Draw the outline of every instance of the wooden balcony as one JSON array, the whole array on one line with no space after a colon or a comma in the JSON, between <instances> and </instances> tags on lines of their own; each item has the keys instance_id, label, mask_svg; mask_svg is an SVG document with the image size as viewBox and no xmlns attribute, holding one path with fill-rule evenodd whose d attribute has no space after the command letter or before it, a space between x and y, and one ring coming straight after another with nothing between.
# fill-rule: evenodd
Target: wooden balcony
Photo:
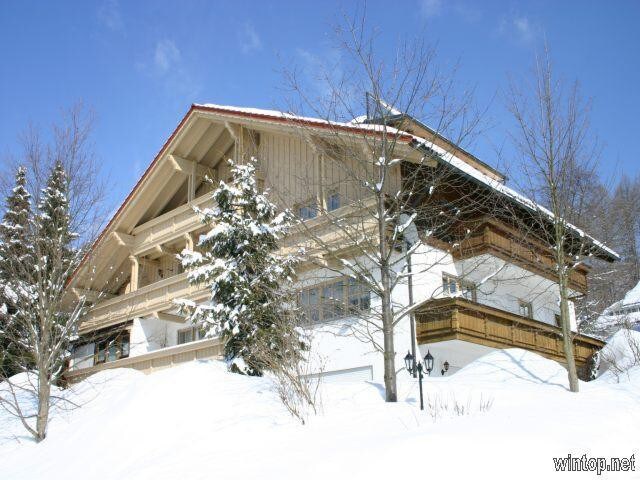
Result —
<instances>
[{"instance_id":1,"label":"wooden balcony","mask_svg":"<svg viewBox=\"0 0 640 480\"><path fill-rule=\"evenodd\" d=\"M71 383L77 382L101 370L117 368L132 368L146 373L150 373L154 371L190 361L196 360L213 359L221 358L223 349L220 340L216 338L202 340L166 348L161 349L141 355L125 358L110 362L103 363L90 367L66 371L64 375L65 379Z\"/></svg>"},{"instance_id":2,"label":"wooden balcony","mask_svg":"<svg viewBox=\"0 0 640 480\"><path fill-rule=\"evenodd\" d=\"M187 273L185 272L140 288L132 292L105 300L92 307L83 320L80 329L80 334L119 323L135 317L140 317L171 308L175 299L184 298L195 300L203 300L208 296L207 288L199 288L188 283L187 278Z\"/></svg>"},{"instance_id":3,"label":"wooden balcony","mask_svg":"<svg viewBox=\"0 0 640 480\"><path fill-rule=\"evenodd\" d=\"M470 237L464 239L452 252L455 259L463 259L485 254L495 255L508 262L514 263L527 270L552 280L557 281L554 262L548 250L542 245L525 239L507 226L489 220L483 222ZM577 292L586 293L587 289L587 279L588 267L580 266L570 272L570 288Z\"/></svg>"},{"instance_id":4,"label":"wooden balcony","mask_svg":"<svg viewBox=\"0 0 640 480\"><path fill-rule=\"evenodd\" d=\"M461 340L496 348L521 348L533 351L553 360L563 363L564 359L561 331L558 327L487 306L458 297L436 299L427 302L416 311L416 333L419 344L432 343L449 340ZM589 357L604 346L604 342L581 334L575 334L573 340L575 358L578 365L583 366Z\"/></svg>"},{"instance_id":5,"label":"wooden balcony","mask_svg":"<svg viewBox=\"0 0 640 480\"><path fill-rule=\"evenodd\" d=\"M159 245L177 240L203 226L199 216L193 211L193 207L204 209L213 205L210 192L195 199L191 202L174 209L149 221L134 228L131 234L132 239L131 246L131 254L136 255L142 255L152 250Z\"/></svg>"}]
</instances>

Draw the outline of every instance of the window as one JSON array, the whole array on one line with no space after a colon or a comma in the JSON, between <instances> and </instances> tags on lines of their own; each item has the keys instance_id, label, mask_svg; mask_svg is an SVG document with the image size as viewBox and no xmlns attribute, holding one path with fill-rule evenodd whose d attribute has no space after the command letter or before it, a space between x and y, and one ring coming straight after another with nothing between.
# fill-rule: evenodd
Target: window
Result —
<instances>
[{"instance_id":1,"label":"window","mask_svg":"<svg viewBox=\"0 0 640 480\"><path fill-rule=\"evenodd\" d=\"M298 215L301 220L306 220L314 218L317 216L317 206L315 200L309 202L298 207Z\"/></svg>"},{"instance_id":2,"label":"window","mask_svg":"<svg viewBox=\"0 0 640 480\"><path fill-rule=\"evenodd\" d=\"M347 299L349 311L366 311L370 310L370 291L365 286L354 279L350 278L348 284L348 297Z\"/></svg>"},{"instance_id":3,"label":"window","mask_svg":"<svg viewBox=\"0 0 640 480\"><path fill-rule=\"evenodd\" d=\"M130 348L129 332L123 332L106 338L105 338L95 343L94 358L95 358L94 363L97 364L115 361L129 356Z\"/></svg>"},{"instance_id":4,"label":"window","mask_svg":"<svg viewBox=\"0 0 640 480\"><path fill-rule=\"evenodd\" d=\"M344 277L321 285L303 290L299 295L299 305L304 311L308 320L312 323L334 320L358 313L370 310L371 302L369 289L364 285L351 278Z\"/></svg>"},{"instance_id":5,"label":"window","mask_svg":"<svg viewBox=\"0 0 640 480\"><path fill-rule=\"evenodd\" d=\"M196 326L188 328L179 330L177 333L177 345L188 343L199 340L204 339L206 334L205 329L199 326Z\"/></svg>"},{"instance_id":6,"label":"window","mask_svg":"<svg viewBox=\"0 0 640 480\"><path fill-rule=\"evenodd\" d=\"M460 296L468 300L476 302L477 300L477 296L476 285L472 282L460 279L461 278L445 274L443 276L443 294L449 296Z\"/></svg>"},{"instance_id":7,"label":"window","mask_svg":"<svg viewBox=\"0 0 640 480\"><path fill-rule=\"evenodd\" d=\"M335 191L330 191L326 199L327 211L332 211L337 209L340 208L341 204L341 200L339 192Z\"/></svg>"},{"instance_id":8,"label":"window","mask_svg":"<svg viewBox=\"0 0 640 480\"><path fill-rule=\"evenodd\" d=\"M529 318L533 318L533 308L531 303L530 302L526 302L522 300L519 300L519 314L524 317Z\"/></svg>"},{"instance_id":9,"label":"window","mask_svg":"<svg viewBox=\"0 0 640 480\"><path fill-rule=\"evenodd\" d=\"M87 368L93 366L95 359L94 360L95 350L95 343L87 343L85 344L78 344L74 345L71 358L71 369Z\"/></svg>"},{"instance_id":10,"label":"window","mask_svg":"<svg viewBox=\"0 0 640 480\"><path fill-rule=\"evenodd\" d=\"M319 291L316 287L311 289L303 290L299 295L299 305L304 311L307 317L311 322L315 323L320 321L320 314L318 305L319 303Z\"/></svg>"},{"instance_id":11,"label":"window","mask_svg":"<svg viewBox=\"0 0 640 480\"><path fill-rule=\"evenodd\" d=\"M338 280L340 281L328 284L322 287L321 299L322 315L322 319L325 321L329 321L344 316L344 280Z\"/></svg>"}]
</instances>

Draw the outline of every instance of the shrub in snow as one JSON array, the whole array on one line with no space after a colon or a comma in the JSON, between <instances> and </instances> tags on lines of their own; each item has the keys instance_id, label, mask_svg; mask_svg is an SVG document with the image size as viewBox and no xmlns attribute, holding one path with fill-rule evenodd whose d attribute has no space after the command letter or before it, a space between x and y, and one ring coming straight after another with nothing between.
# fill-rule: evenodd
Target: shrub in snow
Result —
<instances>
[{"instance_id":1,"label":"shrub in snow","mask_svg":"<svg viewBox=\"0 0 640 480\"><path fill-rule=\"evenodd\" d=\"M256 160L252 158L246 165L237 165L231 160L232 183L221 182L212 194L216 207L197 211L203 223L210 227L209 231L200 237L196 251L183 251L179 257L192 284L206 284L210 289L211 295L209 304L197 305L188 301L178 301L181 308L192 322L202 325L208 336L220 336L224 344L224 354L232 370L249 375L261 375L271 362L265 360L259 352L270 351L272 355L283 362L300 361L299 351L304 348L304 341L292 322L282 322L282 318L289 318L295 310L295 303L287 288L293 281L294 267L298 260L297 254L282 255L278 253L280 240L291 227L294 221L290 211L278 212L275 205L269 201L266 193L258 191L255 176Z\"/></svg>"}]
</instances>

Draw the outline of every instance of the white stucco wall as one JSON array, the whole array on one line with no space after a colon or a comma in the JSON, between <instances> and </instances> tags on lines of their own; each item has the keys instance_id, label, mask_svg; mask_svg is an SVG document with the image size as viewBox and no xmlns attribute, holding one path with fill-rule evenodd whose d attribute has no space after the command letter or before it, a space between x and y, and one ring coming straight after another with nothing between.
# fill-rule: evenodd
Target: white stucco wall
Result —
<instances>
[{"instance_id":1,"label":"white stucco wall","mask_svg":"<svg viewBox=\"0 0 640 480\"><path fill-rule=\"evenodd\" d=\"M449 254L430 246L421 245L412 256L413 275L413 295L415 304L442 296L442 277L444 273L460 277L477 284L477 299L480 303L514 313L519 313L518 299L532 302L534 319L555 325L555 314L559 312L557 286L551 281L490 255L485 255L455 262ZM382 345L382 333L374 328L367 328L364 320L351 317L314 325L310 328L312 347L312 362L310 373L327 372L372 366L374 381L383 381L383 355L376 350L367 335ZM153 318L139 318L134 320L131 332L131 357L177 344L177 331L189 325L163 321ZM492 349L458 340L419 346L422 358L429 349L435 359L435 371L439 374L445 360L450 363L449 375ZM410 324L408 315L398 323L395 330L396 369L402 369L404 365L403 358L411 348ZM300 288L312 286L340 276L337 272L327 269L317 269L301 274L299 284ZM406 283L397 286L393 293L393 300L398 310L409 305L408 289ZM379 298L371 297L371 311L379 311L380 303ZM403 263L399 263L396 268L401 271Z\"/></svg>"},{"instance_id":2,"label":"white stucco wall","mask_svg":"<svg viewBox=\"0 0 640 480\"><path fill-rule=\"evenodd\" d=\"M531 302L533 306L533 319L555 325L555 314L559 312L557 285L551 281L491 255L485 255L471 259L454 262L450 255L430 246L422 245L412 257L414 276L413 284L414 304L430 299L442 297L442 273L461 277L478 285L477 302L518 314L520 300ZM317 366L325 371L339 370L372 365L375 381L382 381L383 373L382 355L358 332L362 331L363 320L349 318L313 326L313 350L316 356ZM434 370L439 373L445 360L451 365L448 374L454 373L468 363L494 349L457 340L419 346L422 358L429 349L436 360ZM397 325L395 333L396 369L404 367L403 358L411 347L410 323L408 316ZM323 282L339 275L332 271L315 270L307 273L301 278L301 285L308 286ZM409 304L407 285L400 285L394 290L393 299L399 308ZM380 300L374 297L371 302L372 310L379 308ZM383 341L381 332L371 334L379 342ZM575 330L575 316L571 305L573 327Z\"/></svg>"},{"instance_id":3,"label":"white stucco wall","mask_svg":"<svg viewBox=\"0 0 640 480\"><path fill-rule=\"evenodd\" d=\"M177 334L178 330L189 327L188 325L175 322L171 322L160 320L156 318L136 318L133 322L130 337L130 356L136 356L166 347L177 345Z\"/></svg>"}]
</instances>

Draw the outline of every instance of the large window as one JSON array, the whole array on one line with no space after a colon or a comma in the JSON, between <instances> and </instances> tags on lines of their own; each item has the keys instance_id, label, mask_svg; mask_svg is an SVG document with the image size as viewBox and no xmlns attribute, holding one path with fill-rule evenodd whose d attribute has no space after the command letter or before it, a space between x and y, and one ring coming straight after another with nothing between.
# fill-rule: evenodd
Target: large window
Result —
<instances>
[{"instance_id":1,"label":"large window","mask_svg":"<svg viewBox=\"0 0 640 480\"><path fill-rule=\"evenodd\" d=\"M355 280L347 277L342 278L302 290L299 295L299 304L304 311L308 320L313 323L330 321L370 310L370 292L368 288Z\"/></svg>"},{"instance_id":2,"label":"large window","mask_svg":"<svg viewBox=\"0 0 640 480\"><path fill-rule=\"evenodd\" d=\"M461 279L452 275L444 274L443 277L443 294L449 296L460 296L468 300L476 302L477 300L477 292L476 285L472 282Z\"/></svg>"},{"instance_id":3,"label":"large window","mask_svg":"<svg viewBox=\"0 0 640 480\"><path fill-rule=\"evenodd\" d=\"M95 364L105 363L128 357L130 348L129 332L125 331L100 340L95 343Z\"/></svg>"},{"instance_id":4,"label":"large window","mask_svg":"<svg viewBox=\"0 0 640 480\"><path fill-rule=\"evenodd\" d=\"M179 330L177 333L177 344L183 344L203 339L205 338L205 330L201 327L195 326L188 328Z\"/></svg>"}]
</instances>

